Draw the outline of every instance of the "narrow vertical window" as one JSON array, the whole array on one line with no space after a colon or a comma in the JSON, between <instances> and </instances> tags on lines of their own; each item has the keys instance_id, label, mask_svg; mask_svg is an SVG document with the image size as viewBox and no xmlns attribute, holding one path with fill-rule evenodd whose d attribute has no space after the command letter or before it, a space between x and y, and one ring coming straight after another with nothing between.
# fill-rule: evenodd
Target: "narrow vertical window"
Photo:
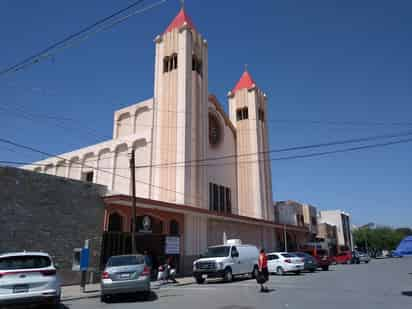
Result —
<instances>
[{"instance_id":1,"label":"narrow vertical window","mask_svg":"<svg viewBox=\"0 0 412 309\"><path fill-rule=\"evenodd\" d=\"M213 184L211 183L209 183L209 210L212 211L213 211L214 196L213 193Z\"/></svg>"},{"instance_id":2,"label":"narrow vertical window","mask_svg":"<svg viewBox=\"0 0 412 309\"><path fill-rule=\"evenodd\" d=\"M242 112L243 117L241 118L245 119L248 119L248 108L246 107L243 108L243 114Z\"/></svg>"},{"instance_id":3,"label":"narrow vertical window","mask_svg":"<svg viewBox=\"0 0 412 309\"><path fill-rule=\"evenodd\" d=\"M242 110L241 109L237 109L236 112L236 117L237 121L243 120L242 119Z\"/></svg>"},{"instance_id":4,"label":"narrow vertical window","mask_svg":"<svg viewBox=\"0 0 412 309\"><path fill-rule=\"evenodd\" d=\"M202 75L202 62L203 61L199 60L198 59L197 64L196 70L199 75Z\"/></svg>"},{"instance_id":5,"label":"narrow vertical window","mask_svg":"<svg viewBox=\"0 0 412 309\"><path fill-rule=\"evenodd\" d=\"M226 188L226 211L227 213L231 213L231 192L230 188Z\"/></svg>"},{"instance_id":6,"label":"narrow vertical window","mask_svg":"<svg viewBox=\"0 0 412 309\"><path fill-rule=\"evenodd\" d=\"M192 71L196 71L196 66L197 64L196 57L194 54L192 57Z\"/></svg>"},{"instance_id":7,"label":"narrow vertical window","mask_svg":"<svg viewBox=\"0 0 412 309\"><path fill-rule=\"evenodd\" d=\"M165 73L169 71L169 57L165 56L167 57L164 57L163 62L163 73Z\"/></svg>"},{"instance_id":8,"label":"narrow vertical window","mask_svg":"<svg viewBox=\"0 0 412 309\"><path fill-rule=\"evenodd\" d=\"M219 211L224 213L225 211L225 187L223 186L219 186Z\"/></svg>"},{"instance_id":9,"label":"narrow vertical window","mask_svg":"<svg viewBox=\"0 0 412 309\"><path fill-rule=\"evenodd\" d=\"M178 57L176 53L172 55L173 63L173 69L177 69L178 63Z\"/></svg>"},{"instance_id":10,"label":"narrow vertical window","mask_svg":"<svg viewBox=\"0 0 412 309\"><path fill-rule=\"evenodd\" d=\"M213 211L219 211L219 196L218 185L214 184L213 185Z\"/></svg>"}]
</instances>

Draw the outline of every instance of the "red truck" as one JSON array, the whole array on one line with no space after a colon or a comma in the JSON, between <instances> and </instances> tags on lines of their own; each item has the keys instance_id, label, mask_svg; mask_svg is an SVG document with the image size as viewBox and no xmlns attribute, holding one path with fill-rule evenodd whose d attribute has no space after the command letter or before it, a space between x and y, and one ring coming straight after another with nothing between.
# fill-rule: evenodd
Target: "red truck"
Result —
<instances>
[{"instance_id":1,"label":"red truck","mask_svg":"<svg viewBox=\"0 0 412 309\"><path fill-rule=\"evenodd\" d=\"M318 267L325 271L329 271L329 266L332 262L332 259L328 254L327 250L317 248L313 246L307 246L305 247L300 249L300 251L307 253L313 256L316 260L318 264Z\"/></svg>"}]
</instances>

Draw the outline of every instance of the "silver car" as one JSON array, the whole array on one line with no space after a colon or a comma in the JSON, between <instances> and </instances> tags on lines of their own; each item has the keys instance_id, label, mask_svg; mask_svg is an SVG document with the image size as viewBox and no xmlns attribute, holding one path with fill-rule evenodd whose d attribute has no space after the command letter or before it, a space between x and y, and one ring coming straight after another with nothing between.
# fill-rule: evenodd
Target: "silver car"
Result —
<instances>
[{"instance_id":1,"label":"silver car","mask_svg":"<svg viewBox=\"0 0 412 309\"><path fill-rule=\"evenodd\" d=\"M60 303L61 293L60 281L56 273L56 269L52 259L48 254L40 252L21 252L17 253L0 254L0 307L5 304L47 304L52 308L58 308Z\"/></svg>"},{"instance_id":2,"label":"silver car","mask_svg":"<svg viewBox=\"0 0 412 309\"><path fill-rule=\"evenodd\" d=\"M362 263L360 262L368 263L370 262L370 258L369 254L365 253L359 252L359 262Z\"/></svg>"},{"instance_id":3,"label":"silver car","mask_svg":"<svg viewBox=\"0 0 412 309\"><path fill-rule=\"evenodd\" d=\"M147 300L150 295L150 268L145 263L143 255L121 255L119 256L113 256L109 258L101 278L101 302L107 302L110 297L117 294L130 293L138 293L143 295Z\"/></svg>"}]
</instances>

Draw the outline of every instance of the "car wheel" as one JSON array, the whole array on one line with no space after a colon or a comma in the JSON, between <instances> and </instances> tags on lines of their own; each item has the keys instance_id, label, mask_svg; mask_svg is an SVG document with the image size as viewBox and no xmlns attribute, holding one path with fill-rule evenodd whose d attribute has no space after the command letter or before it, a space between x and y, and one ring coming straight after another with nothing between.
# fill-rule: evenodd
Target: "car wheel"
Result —
<instances>
[{"instance_id":1,"label":"car wheel","mask_svg":"<svg viewBox=\"0 0 412 309\"><path fill-rule=\"evenodd\" d=\"M200 276L196 276L198 277L195 277L197 283L199 284L203 284L205 281L205 279Z\"/></svg>"},{"instance_id":2,"label":"car wheel","mask_svg":"<svg viewBox=\"0 0 412 309\"><path fill-rule=\"evenodd\" d=\"M108 296L103 294L101 294L100 298L101 302L106 303L108 303Z\"/></svg>"},{"instance_id":3,"label":"car wheel","mask_svg":"<svg viewBox=\"0 0 412 309\"><path fill-rule=\"evenodd\" d=\"M277 275L281 275L280 276L284 275L284 271L282 267L279 266L276 270Z\"/></svg>"},{"instance_id":4,"label":"car wheel","mask_svg":"<svg viewBox=\"0 0 412 309\"><path fill-rule=\"evenodd\" d=\"M311 273L315 272L315 268L314 270L313 268L309 270Z\"/></svg>"},{"instance_id":5,"label":"car wheel","mask_svg":"<svg viewBox=\"0 0 412 309\"><path fill-rule=\"evenodd\" d=\"M322 269L324 271L328 271L329 270L329 266L323 266Z\"/></svg>"},{"instance_id":6,"label":"car wheel","mask_svg":"<svg viewBox=\"0 0 412 309\"><path fill-rule=\"evenodd\" d=\"M150 291L146 291L142 293L142 296L144 301L148 301L150 298L151 293Z\"/></svg>"},{"instance_id":7,"label":"car wheel","mask_svg":"<svg viewBox=\"0 0 412 309\"><path fill-rule=\"evenodd\" d=\"M295 271L295 273L294 271L295 275L300 275L301 273L301 271Z\"/></svg>"},{"instance_id":8,"label":"car wheel","mask_svg":"<svg viewBox=\"0 0 412 309\"><path fill-rule=\"evenodd\" d=\"M53 299L49 305L47 305L47 308L53 309L57 309L60 308L61 300L61 295L60 295L58 296L57 296Z\"/></svg>"},{"instance_id":9,"label":"car wheel","mask_svg":"<svg viewBox=\"0 0 412 309\"><path fill-rule=\"evenodd\" d=\"M223 277L225 282L231 282L233 280L233 276L232 271L230 268L227 268L224 273L224 277Z\"/></svg>"}]
</instances>

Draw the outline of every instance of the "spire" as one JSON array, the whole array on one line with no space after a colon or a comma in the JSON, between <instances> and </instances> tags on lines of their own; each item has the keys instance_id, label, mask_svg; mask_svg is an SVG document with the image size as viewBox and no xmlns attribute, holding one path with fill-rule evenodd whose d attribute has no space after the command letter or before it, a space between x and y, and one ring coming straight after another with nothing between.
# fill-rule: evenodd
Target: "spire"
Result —
<instances>
[{"instance_id":1,"label":"spire","mask_svg":"<svg viewBox=\"0 0 412 309\"><path fill-rule=\"evenodd\" d=\"M165 33L169 32L175 29L176 28L180 28L185 22L190 28L195 29L195 27L191 19L187 14L184 8L184 6L182 3L182 7L180 10L178 14L166 29Z\"/></svg>"},{"instance_id":2,"label":"spire","mask_svg":"<svg viewBox=\"0 0 412 309\"><path fill-rule=\"evenodd\" d=\"M250 89L254 87L255 87L255 83L253 79L247 69L247 65L245 65L245 70L240 79L234 88L233 87L232 93L234 93L239 90L244 89Z\"/></svg>"}]
</instances>

